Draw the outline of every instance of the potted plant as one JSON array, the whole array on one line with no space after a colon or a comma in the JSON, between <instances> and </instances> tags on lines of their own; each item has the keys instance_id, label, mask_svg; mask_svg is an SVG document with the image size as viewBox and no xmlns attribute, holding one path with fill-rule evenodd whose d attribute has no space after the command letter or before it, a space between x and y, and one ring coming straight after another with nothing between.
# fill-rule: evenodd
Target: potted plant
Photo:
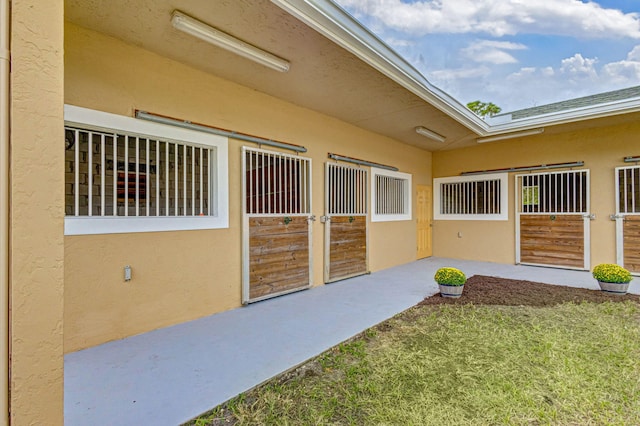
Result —
<instances>
[{"instance_id":1,"label":"potted plant","mask_svg":"<svg viewBox=\"0 0 640 426\"><path fill-rule=\"evenodd\" d=\"M465 274L459 269L451 267L444 267L437 270L434 278L439 286L441 297L459 298L462 294L466 280Z\"/></svg>"},{"instance_id":2,"label":"potted plant","mask_svg":"<svg viewBox=\"0 0 640 426\"><path fill-rule=\"evenodd\" d=\"M616 264L600 264L595 266L592 273L593 277L597 280L600 286L601 290L612 294L623 295L627 293L629 285L629 283L632 279L631 273L626 269Z\"/></svg>"}]
</instances>

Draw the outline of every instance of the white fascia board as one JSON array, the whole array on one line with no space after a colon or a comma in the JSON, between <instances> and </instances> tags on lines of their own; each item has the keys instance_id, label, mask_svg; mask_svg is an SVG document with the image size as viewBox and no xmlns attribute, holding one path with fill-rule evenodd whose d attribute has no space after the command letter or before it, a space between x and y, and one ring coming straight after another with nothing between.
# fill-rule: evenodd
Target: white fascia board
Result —
<instances>
[{"instance_id":1,"label":"white fascia board","mask_svg":"<svg viewBox=\"0 0 640 426\"><path fill-rule=\"evenodd\" d=\"M329 0L270 0L275 4L290 14L303 22L338 45L342 47L414 94L442 111L471 130L481 135L485 134L489 128L488 124L455 99L430 83L424 76L386 44L336 4Z\"/></svg>"}]
</instances>

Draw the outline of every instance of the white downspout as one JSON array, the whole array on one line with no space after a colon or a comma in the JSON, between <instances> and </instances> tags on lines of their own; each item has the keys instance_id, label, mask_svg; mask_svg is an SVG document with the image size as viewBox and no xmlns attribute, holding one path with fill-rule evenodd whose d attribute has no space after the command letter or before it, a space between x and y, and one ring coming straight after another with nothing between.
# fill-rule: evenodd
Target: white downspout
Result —
<instances>
[{"instance_id":1,"label":"white downspout","mask_svg":"<svg viewBox=\"0 0 640 426\"><path fill-rule=\"evenodd\" d=\"M10 0L0 0L0 426L9 425L9 353L10 349L9 336L9 203L9 156L10 134L9 128L10 104Z\"/></svg>"}]
</instances>

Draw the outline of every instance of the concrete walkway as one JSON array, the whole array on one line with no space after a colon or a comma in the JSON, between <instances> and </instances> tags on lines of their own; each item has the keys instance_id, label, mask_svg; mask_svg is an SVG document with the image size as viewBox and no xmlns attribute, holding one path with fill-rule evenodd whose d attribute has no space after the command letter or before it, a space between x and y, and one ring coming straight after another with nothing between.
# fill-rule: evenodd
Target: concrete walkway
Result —
<instances>
[{"instance_id":1,"label":"concrete walkway","mask_svg":"<svg viewBox=\"0 0 640 426\"><path fill-rule=\"evenodd\" d=\"M440 266L457 266L469 276L481 274L597 289L597 285L589 272L433 258L429 258L398 267L265 301L204 318L102 345L65 356L65 424L69 426L80 425L175 425L188 420L296 365L414 305L425 297L439 292L432 276ZM640 295L640 278L632 282L630 291Z\"/></svg>"}]
</instances>

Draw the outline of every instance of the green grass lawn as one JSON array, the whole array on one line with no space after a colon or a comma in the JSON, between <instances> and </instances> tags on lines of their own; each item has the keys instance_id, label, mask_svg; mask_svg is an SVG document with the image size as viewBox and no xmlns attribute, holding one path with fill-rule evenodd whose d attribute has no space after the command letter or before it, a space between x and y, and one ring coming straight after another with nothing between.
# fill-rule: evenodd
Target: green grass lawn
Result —
<instances>
[{"instance_id":1,"label":"green grass lawn","mask_svg":"<svg viewBox=\"0 0 640 426\"><path fill-rule=\"evenodd\" d=\"M595 304L567 304L546 308L479 306L458 306L416 307L323 354L296 372L288 374L233 400L196 421L195 425L240 424L304 425L339 424L370 425L444 425L549 424L572 425L640 425L640 305L631 302Z\"/></svg>"}]
</instances>

